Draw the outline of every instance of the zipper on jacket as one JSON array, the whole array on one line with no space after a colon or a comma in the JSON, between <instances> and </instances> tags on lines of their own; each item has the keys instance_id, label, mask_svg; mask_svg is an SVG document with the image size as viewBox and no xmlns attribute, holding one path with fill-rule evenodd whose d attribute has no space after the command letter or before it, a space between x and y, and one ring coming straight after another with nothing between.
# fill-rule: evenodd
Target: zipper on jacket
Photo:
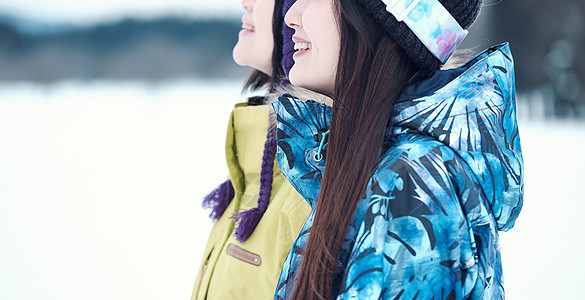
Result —
<instances>
[{"instance_id":1,"label":"zipper on jacket","mask_svg":"<svg viewBox=\"0 0 585 300\"><path fill-rule=\"evenodd\" d=\"M201 283L206 272L208 266L209 258L210 257L208 257L205 262L202 268L201 273L198 280L196 284L196 288L195 291L197 292L194 294L198 296L200 291L199 291ZM196 298L198 298L197 296Z\"/></svg>"}]
</instances>

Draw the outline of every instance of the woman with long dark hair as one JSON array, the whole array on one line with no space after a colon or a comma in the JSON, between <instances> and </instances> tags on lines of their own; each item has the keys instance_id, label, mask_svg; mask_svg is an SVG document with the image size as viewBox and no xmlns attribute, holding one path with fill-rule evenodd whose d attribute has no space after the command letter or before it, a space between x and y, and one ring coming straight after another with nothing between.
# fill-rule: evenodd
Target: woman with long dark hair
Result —
<instances>
[{"instance_id":1,"label":"woman with long dark hair","mask_svg":"<svg viewBox=\"0 0 585 300\"><path fill-rule=\"evenodd\" d=\"M277 116L278 158L281 169L289 181L311 203L312 211L285 262L276 291L275 299L504 299L498 231L512 228L522 206L523 194L523 165L516 117L513 61L507 43L491 47L457 69L439 70L460 43L479 13L482 0L338 0L297 0L285 16L286 25L296 30L292 39L295 43L294 63L289 77L292 84L330 95L334 101L332 107L286 95L273 104Z\"/></svg>"},{"instance_id":2,"label":"woman with long dark hair","mask_svg":"<svg viewBox=\"0 0 585 300\"><path fill-rule=\"evenodd\" d=\"M233 60L241 66L251 66L254 70L244 86L242 93L252 94L245 103L237 104L231 114L226 141L226 158L230 178L204 199L204 207L212 209L211 216L215 221L208 240L191 299L272 299L280 271L287 254L311 210L306 202L294 189L274 164L276 148L274 125L274 115L268 103L274 91L283 89L280 84L285 72L281 64L283 43L281 30L283 25L283 0L243 0L242 4L246 12L242 18L242 28L238 36L238 41L233 50Z\"/></svg>"}]
</instances>

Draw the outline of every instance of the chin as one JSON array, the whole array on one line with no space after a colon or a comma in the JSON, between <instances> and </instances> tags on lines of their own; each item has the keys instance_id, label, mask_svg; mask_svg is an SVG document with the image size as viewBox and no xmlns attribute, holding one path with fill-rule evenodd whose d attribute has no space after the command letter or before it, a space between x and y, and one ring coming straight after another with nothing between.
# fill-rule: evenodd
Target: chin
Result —
<instances>
[{"instance_id":1,"label":"chin","mask_svg":"<svg viewBox=\"0 0 585 300\"><path fill-rule=\"evenodd\" d=\"M333 86L329 84L322 83L316 83L313 81L308 81L306 77L296 78L291 71L289 78L289 80L294 86L303 88L325 95L331 97L333 93Z\"/></svg>"},{"instance_id":2,"label":"chin","mask_svg":"<svg viewBox=\"0 0 585 300\"><path fill-rule=\"evenodd\" d=\"M289 81L295 86L308 89L312 89L309 87L312 86L308 83L311 82L307 80L307 76L302 76L305 74L298 74L301 73L297 70L295 70L295 66L294 64L291 70L290 69L289 77Z\"/></svg>"},{"instance_id":3,"label":"chin","mask_svg":"<svg viewBox=\"0 0 585 300\"><path fill-rule=\"evenodd\" d=\"M241 66L245 66L245 60L238 49L237 45L236 45L233 50L232 53L232 57L235 63Z\"/></svg>"},{"instance_id":4,"label":"chin","mask_svg":"<svg viewBox=\"0 0 585 300\"><path fill-rule=\"evenodd\" d=\"M271 62L271 53L266 55L263 58L261 55L251 56L250 54L250 50L244 50L249 48L238 49L237 44L232 51L232 57L234 61L237 65L242 66L250 67L263 73L270 76L272 71Z\"/></svg>"}]
</instances>

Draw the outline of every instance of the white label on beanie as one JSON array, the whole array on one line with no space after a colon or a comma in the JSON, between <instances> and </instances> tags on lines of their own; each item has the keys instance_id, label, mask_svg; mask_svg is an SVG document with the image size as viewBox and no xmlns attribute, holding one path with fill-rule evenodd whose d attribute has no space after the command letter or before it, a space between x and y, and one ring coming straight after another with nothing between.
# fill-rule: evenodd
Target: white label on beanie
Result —
<instances>
[{"instance_id":1,"label":"white label on beanie","mask_svg":"<svg viewBox=\"0 0 585 300\"><path fill-rule=\"evenodd\" d=\"M400 22L404 22L423 43L432 54L444 64L467 35L468 31L462 28L453 17L438 0L381 0L387 5L386 10L392 14Z\"/></svg>"}]
</instances>

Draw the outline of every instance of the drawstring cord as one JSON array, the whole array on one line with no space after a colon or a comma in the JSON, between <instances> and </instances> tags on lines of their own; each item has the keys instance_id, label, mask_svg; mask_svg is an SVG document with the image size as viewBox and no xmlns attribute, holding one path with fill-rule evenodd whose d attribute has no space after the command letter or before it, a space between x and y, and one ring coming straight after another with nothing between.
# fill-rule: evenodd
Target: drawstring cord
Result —
<instances>
[{"instance_id":1,"label":"drawstring cord","mask_svg":"<svg viewBox=\"0 0 585 300\"><path fill-rule=\"evenodd\" d=\"M328 129L327 131L322 133L322 138L319 145L318 150L314 158L317 162L321 161L323 158L322 152L326 137L329 133L330 132Z\"/></svg>"}]
</instances>

